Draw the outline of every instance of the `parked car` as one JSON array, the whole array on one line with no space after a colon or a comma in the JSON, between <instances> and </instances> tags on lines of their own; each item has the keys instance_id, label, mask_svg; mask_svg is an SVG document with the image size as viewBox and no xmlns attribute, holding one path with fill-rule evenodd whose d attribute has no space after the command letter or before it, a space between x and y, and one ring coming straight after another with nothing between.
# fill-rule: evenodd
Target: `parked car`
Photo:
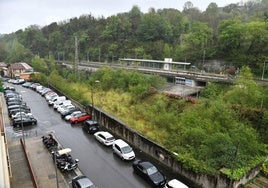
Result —
<instances>
[{"instance_id":1,"label":"parked car","mask_svg":"<svg viewBox=\"0 0 268 188\"><path fill-rule=\"evenodd\" d=\"M66 97L64 96L57 96L57 97L52 99L48 101L48 105L50 106L54 106L54 103L59 103L64 100L66 100Z\"/></svg>"},{"instance_id":2,"label":"parked car","mask_svg":"<svg viewBox=\"0 0 268 188\"><path fill-rule=\"evenodd\" d=\"M26 82L24 79L18 79L13 82L15 84L22 84Z\"/></svg>"},{"instance_id":3,"label":"parked car","mask_svg":"<svg viewBox=\"0 0 268 188\"><path fill-rule=\"evenodd\" d=\"M19 112L20 112L30 113L31 112L30 109L20 108L22 109L13 109L9 111L9 117L10 117L15 114Z\"/></svg>"},{"instance_id":4,"label":"parked car","mask_svg":"<svg viewBox=\"0 0 268 188\"><path fill-rule=\"evenodd\" d=\"M57 104L56 106L56 103L53 107L55 111L56 109L58 112L58 108L60 108L68 105L72 105L71 100L66 100L62 101L62 102Z\"/></svg>"},{"instance_id":5,"label":"parked car","mask_svg":"<svg viewBox=\"0 0 268 188\"><path fill-rule=\"evenodd\" d=\"M11 105L7 107L9 112L10 110L14 109L21 109L19 108L24 109L31 109L26 105Z\"/></svg>"},{"instance_id":6,"label":"parked car","mask_svg":"<svg viewBox=\"0 0 268 188\"><path fill-rule=\"evenodd\" d=\"M9 102L19 101L23 101L22 98L12 97L14 98L7 98L6 101L7 105Z\"/></svg>"},{"instance_id":7,"label":"parked car","mask_svg":"<svg viewBox=\"0 0 268 188\"><path fill-rule=\"evenodd\" d=\"M46 87L42 89L39 93L43 96L47 93L51 91L51 89L50 88L46 88Z\"/></svg>"},{"instance_id":8,"label":"parked car","mask_svg":"<svg viewBox=\"0 0 268 188\"><path fill-rule=\"evenodd\" d=\"M56 109L58 110L57 111L61 114L66 111L69 111L69 109L75 109L76 107L72 104L64 104L66 105L62 105Z\"/></svg>"},{"instance_id":9,"label":"parked car","mask_svg":"<svg viewBox=\"0 0 268 188\"><path fill-rule=\"evenodd\" d=\"M72 183L72 188L97 188L93 183L87 176L83 175L81 175L74 177L72 180L71 185Z\"/></svg>"},{"instance_id":10,"label":"parked car","mask_svg":"<svg viewBox=\"0 0 268 188\"><path fill-rule=\"evenodd\" d=\"M32 85L28 88L34 89L32 90L36 90L36 87L41 85L38 83L32 83Z\"/></svg>"},{"instance_id":11,"label":"parked car","mask_svg":"<svg viewBox=\"0 0 268 188\"><path fill-rule=\"evenodd\" d=\"M92 117L88 114L84 112L83 112L79 114L74 115L76 116L71 117L69 121L73 124L74 123L78 123L82 122L91 118Z\"/></svg>"},{"instance_id":12,"label":"parked car","mask_svg":"<svg viewBox=\"0 0 268 188\"><path fill-rule=\"evenodd\" d=\"M82 112L79 110L73 112L69 115L65 116L65 118L64 119L68 121L71 119L69 118L71 118L77 114L81 114Z\"/></svg>"},{"instance_id":13,"label":"parked car","mask_svg":"<svg viewBox=\"0 0 268 188\"><path fill-rule=\"evenodd\" d=\"M15 91L10 91L5 93L5 97L6 99L13 98L21 98L21 95Z\"/></svg>"},{"instance_id":14,"label":"parked car","mask_svg":"<svg viewBox=\"0 0 268 188\"><path fill-rule=\"evenodd\" d=\"M39 93L44 87L45 86L39 85L35 87L35 91Z\"/></svg>"},{"instance_id":15,"label":"parked car","mask_svg":"<svg viewBox=\"0 0 268 188\"><path fill-rule=\"evenodd\" d=\"M95 133L94 132L94 136L98 141L106 146L108 146L112 145L115 140L114 136L109 133L110 132L103 131L99 131Z\"/></svg>"},{"instance_id":16,"label":"parked car","mask_svg":"<svg viewBox=\"0 0 268 188\"><path fill-rule=\"evenodd\" d=\"M8 107L8 111L9 117L10 117L18 112L22 111L25 112L30 113L31 111L29 107L25 105L13 105Z\"/></svg>"},{"instance_id":17,"label":"parked car","mask_svg":"<svg viewBox=\"0 0 268 188\"><path fill-rule=\"evenodd\" d=\"M82 129L86 132L90 134L93 134L99 131L99 125L97 121L89 120L83 122L83 126Z\"/></svg>"},{"instance_id":18,"label":"parked car","mask_svg":"<svg viewBox=\"0 0 268 188\"><path fill-rule=\"evenodd\" d=\"M48 101L54 97L58 96L59 95L55 92L51 90L52 91L47 92L44 96L46 100L47 101Z\"/></svg>"},{"instance_id":19,"label":"parked car","mask_svg":"<svg viewBox=\"0 0 268 188\"><path fill-rule=\"evenodd\" d=\"M126 142L121 139L118 139L114 141L113 144L112 149L113 147L113 153L117 154L122 160L133 160L135 158L135 154L132 148L132 147L129 146Z\"/></svg>"},{"instance_id":20,"label":"parked car","mask_svg":"<svg viewBox=\"0 0 268 188\"><path fill-rule=\"evenodd\" d=\"M12 125L15 127L21 127L22 124L24 126L29 125L35 125L37 124L37 120L34 118L26 117L22 117L24 118L19 118L15 119L12 121Z\"/></svg>"},{"instance_id":21,"label":"parked car","mask_svg":"<svg viewBox=\"0 0 268 188\"><path fill-rule=\"evenodd\" d=\"M15 91L15 87L11 86L6 86L5 85L4 90L11 90Z\"/></svg>"},{"instance_id":22,"label":"parked car","mask_svg":"<svg viewBox=\"0 0 268 188\"><path fill-rule=\"evenodd\" d=\"M20 118L21 116L24 117L33 117L33 115L31 113L19 112L11 116L11 120L12 119Z\"/></svg>"},{"instance_id":23,"label":"parked car","mask_svg":"<svg viewBox=\"0 0 268 188\"><path fill-rule=\"evenodd\" d=\"M166 183L166 178L151 162L139 160L137 160L133 162L133 169L135 173L151 184L151 186L156 187L164 187L164 186Z\"/></svg>"},{"instance_id":24,"label":"parked car","mask_svg":"<svg viewBox=\"0 0 268 188\"><path fill-rule=\"evenodd\" d=\"M177 179L173 179L171 180L167 183L166 184L164 188L187 188L189 187L178 180Z\"/></svg>"},{"instance_id":25,"label":"parked car","mask_svg":"<svg viewBox=\"0 0 268 188\"><path fill-rule=\"evenodd\" d=\"M26 105L26 102L19 100L15 101L9 101L7 104L7 106L18 105Z\"/></svg>"},{"instance_id":26,"label":"parked car","mask_svg":"<svg viewBox=\"0 0 268 188\"><path fill-rule=\"evenodd\" d=\"M21 85L24 87L29 88L32 84L32 82L26 82Z\"/></svg>"},{"instance_id":27,"label":"parked car","mask_svg":"<svg viewBox=\"0 0 268 188\"><path fill-rule=\"evenodd\" d=\"M80 111L78 110L80 109L74 106L69 108L68 108L65 110L60 112L62 119L66 117L65 116L69 115L76 111Z\"/></svg>"},{"instance_id":28,"label":"parked car","mask_svg":"<svg viewBox=\"0 0 268 188\"><path fill-rule=\"evenodd\" d=\"M4 96L6 99L8 94L11 94L18 93L14 90L8 89L4 89L3 94L4 92Z\"/></svg>"}]
</instances>

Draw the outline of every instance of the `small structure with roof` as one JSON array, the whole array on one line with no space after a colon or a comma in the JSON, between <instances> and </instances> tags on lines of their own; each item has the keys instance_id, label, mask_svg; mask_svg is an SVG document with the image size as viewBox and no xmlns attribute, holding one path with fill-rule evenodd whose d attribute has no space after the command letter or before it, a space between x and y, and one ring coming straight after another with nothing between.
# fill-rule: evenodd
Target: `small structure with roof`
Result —
<instances>
[{"instance_id":1,"label":"small structure with roof","mask_svg":"<svg viewBox=\"0 0 268 188\"><path fill-rule=\"evenodd\" d=\"M33 72L33 68L26 63L24 62L21 62L17 63L13 63L8 66L8 76L12 78L21 78L27 80L31 79L30 78L30 76Z\"/></svg>"},{"instance_id":2,"label":"small structure with roof","mask_svg":"<svg viewBox=\"0 0 268 188\"><path fill-rule=\"evenodd\" d=\"M7 64L3 62L0 62L0 68L1 76L6 76L7 74Z\"/></svg>"}]
</instances>

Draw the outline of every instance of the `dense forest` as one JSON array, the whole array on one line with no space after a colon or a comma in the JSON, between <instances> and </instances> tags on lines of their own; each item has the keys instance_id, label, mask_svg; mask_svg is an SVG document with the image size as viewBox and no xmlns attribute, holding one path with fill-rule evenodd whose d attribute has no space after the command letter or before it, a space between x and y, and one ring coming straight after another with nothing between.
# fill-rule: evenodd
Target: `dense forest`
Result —
<instances>
[{"instance_id":1,"label":"dense forest","mask_svg":"<svg viewBox=\"0 0 268 188\"><path fill-rule=\"evenodd\" d=\"M162 60L166 57L173 58L174 61L186 61L196 65L200 62L212 59L224 60L229 63L238 67L244 65L248 65L256 75L261 75L263 63L267 59L268 49L268 0L255 0L244 3L234 4L230 4L224 7L218 7L216 3L210 3L206 10L202 12L189 1L185 3L182 11L174 9L162 9L156 10L152 8L146 13L142 13L139 7L134 5L129 12L121 13L105 18L104 17L96 18L91 15L81 15L79 18L75 17L58 23L54 22L42 28L36 25L32 25L22 31L22 29L10 34L0 36L0 61L4 61L10 63L21 61L29 62L35 54L42 58L49 57L53 57L59 60L69 60L74 61L75 43L75 36L78 38L79 60L113 62L123 57L134 58L141 58Z\"/></svg>"}]
</instances>

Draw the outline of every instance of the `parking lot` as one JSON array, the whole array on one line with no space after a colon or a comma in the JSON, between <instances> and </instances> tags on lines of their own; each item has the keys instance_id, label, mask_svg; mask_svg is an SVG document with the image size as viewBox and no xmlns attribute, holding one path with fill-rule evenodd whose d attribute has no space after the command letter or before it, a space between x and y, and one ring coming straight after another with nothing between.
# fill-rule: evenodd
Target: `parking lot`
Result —
<instances>
[{"instance_id":1,"label":"parking lot","mask_svg":"<svg viewBox=\"0 0 268 188\"><path fill-rule=\"evenodd\" d=\"M96 141L93 135L91 135L83 131L80 123L76 124L72 124L61 119L61 116L49 106L44 98L39 94L33 90L28 88L25 88L19 85L15 85L16 90L21 93L23 99L31 109L31 112L38 121L37 126L29 126L25 127L24 135L26 136L26 146L27 144L27 140L34 137L38 140L43 135L48 131L53 131L62 146L67 147L72 149L72 156L79 159L79 171L87 176L99 187L105 188L116 187L150 187L147 183L133 172L132 161L122 161L118 156L113 154L111 147L107 147ZM16 140L22 136L20 130L15 130L11 127L7 125L7 130L9 137ZM169 179L174 178L180 179L177 177L166 169L161 167L159 167ZM136 159L141 159L148 158L141 151L134 149L136 155ZM76 174L65 174L66 183ZM54 177L54 183L56 178L51 174L51 180ZM158 166L157 162L153 161L156 165Z\"/></svg>"}]
</instances>

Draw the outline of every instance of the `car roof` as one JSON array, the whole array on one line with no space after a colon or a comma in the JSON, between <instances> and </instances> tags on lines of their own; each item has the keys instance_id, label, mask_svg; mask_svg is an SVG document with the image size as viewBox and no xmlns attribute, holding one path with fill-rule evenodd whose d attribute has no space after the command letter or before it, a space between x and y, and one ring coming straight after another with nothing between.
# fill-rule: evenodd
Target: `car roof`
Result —
<instances>
[{"instance_id":1,"label":"car roof","mask_svg":"<svg viewBox=\"0 0 268 188\"><path fill-rule=\"evenodd\" d=\"M90 186L94 184L93 183L87 176L81 175L82 176L78 176L74 178L75 182L76 180L82 188L85 188Z\"/></svg>"},{"instance_id":2,"label":"car roof","mask_svg":"<svg viewBox=\"0 0 268 188\"><path fill-rule=\"evenodd\" d=\"M84 122L85 124L90 125L98 125L98 122L93 120L88 120Z\"/></svg>"},{"instance_id":3,"label":"car roof","mask_svg":"<svg viewBox=\"0 0 268 188\"><path fill-rule=\"evenodd\" d=\"M116 144L120 147L129 146L126 142L121 139L118 139L114 141L114 144Z\"/></svg>"},{"instance_id":4,"label":"car roof","mask_svg":"<svg viewBox=\"0 0 268 188\"><path fill-rule=\"evenodd\" d=\"M113 135L106 131L100 131L96 133L102 134L104 137L113 137Z\"/></svg>"},{"instance_id":5,"label":"car roof","mask_svg":"<svg viewBox=\"0 0 268 188\"><path fill-rule=\"evenodd\" d=\"M146 169L151 167L154 166L151 162L147 161L140 161L139 164L145 168L146 168Z\"/></svg>"},{"instance_id":6,"label":"car roof","mask_svg":"<svg viewBox=\"0 0 268 188\"><path fill-rule=\"evenodd\" d=\"M173 179L169 181L168 184L170 186L176 188L187 188L189 187L176 179Z\"/></svg>"}]
</instances>

